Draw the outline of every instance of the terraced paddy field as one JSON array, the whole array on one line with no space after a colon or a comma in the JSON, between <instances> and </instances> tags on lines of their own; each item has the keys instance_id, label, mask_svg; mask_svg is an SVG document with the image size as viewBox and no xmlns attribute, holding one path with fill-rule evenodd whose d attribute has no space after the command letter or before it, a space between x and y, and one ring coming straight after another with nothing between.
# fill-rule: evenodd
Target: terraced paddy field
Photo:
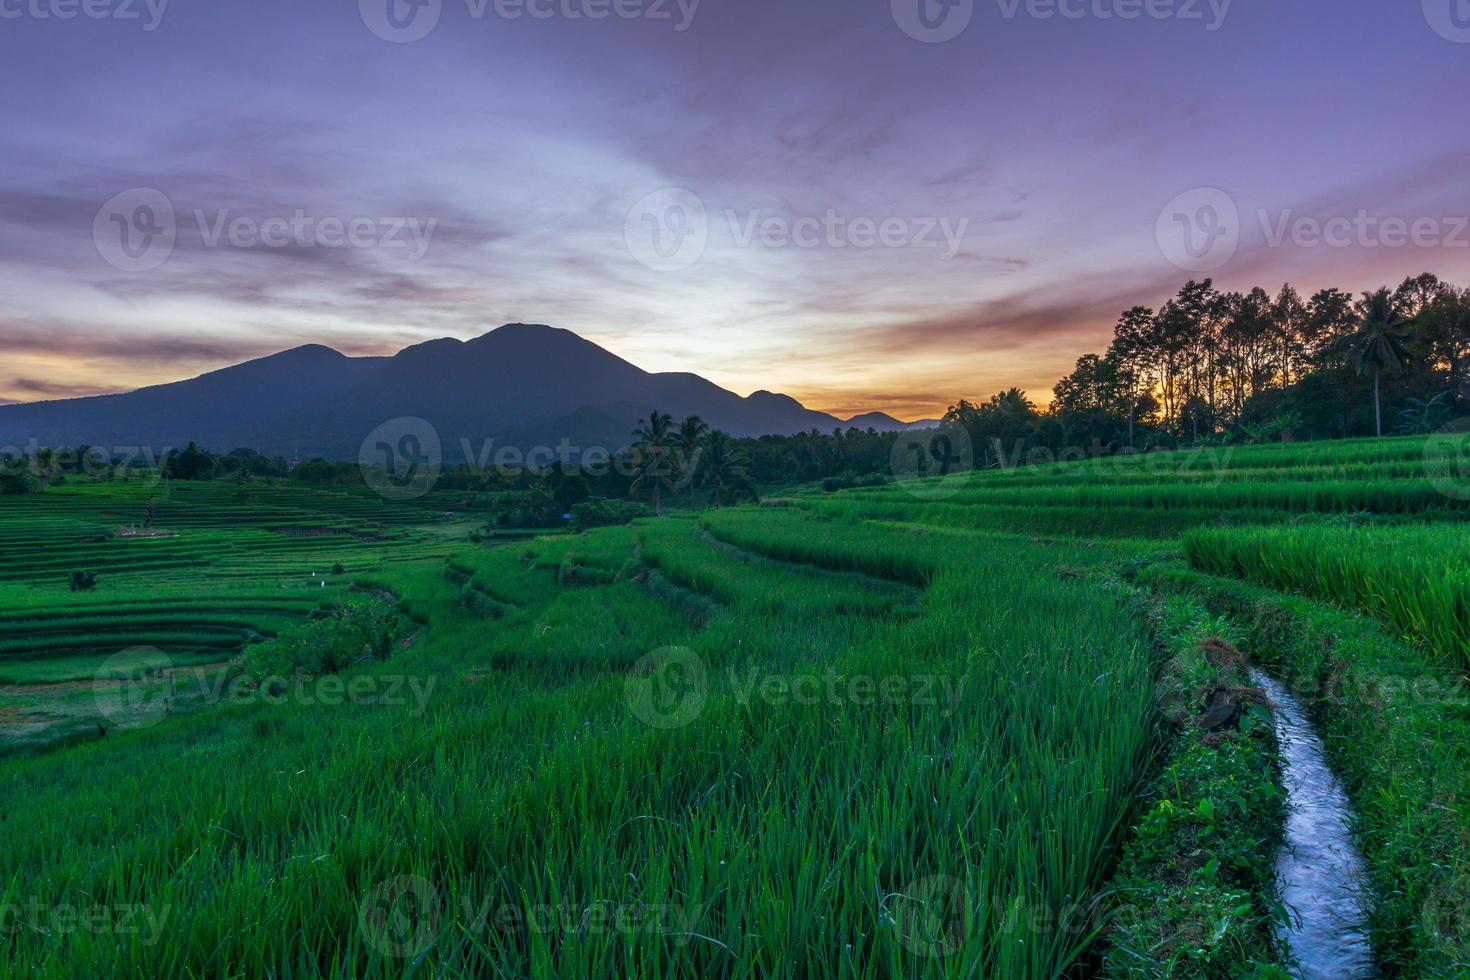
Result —
<instances>
[{"instance_id":1,"label":"terraced paddy field","mask_svg":"<svg viewBox=\"0 0 1470 980\"><path fill-rule=\"evenodd\" d=\"M1466 534L1454 446L1396 440L1252 447L1045 465L829 494L803 487L755 507L684 513L581 534L473 546L432 504L391 506L361 493L286 489L237 504L228 485L174 486L153 523L174 537L101 540L141 508L132 488L75 485L0 504L0 539L7 555L4 590L6 668L82 684L89 664L130 645L156 646L176 663L231 660L235 677L286 644L213 645L230 630L280 631L366 587L407 624L390 646L192 711L142 711L133 727L0 763L0 971L15 976L1127 976L1276 977L1325 953L1277 901L1274 858L1291 803L1268 701L1245 677L1248 667L1277 677L1306 709L1347 796L1365 873L1365 919L1333 940L1365 945L1383 975L1452 976L1470 973L1467 660L1458 573ZM72 566L98 570L95 591L68 592ZM23 541L42 534L70 551L61 562Z\"/></svg>"},{"instance_id":2,"label":"terraced paddy field","mask_svg":"<svg viewBox=\"0 0 1470 980\"><path fill-rule=\"evenodd\" d=\"M30 497L0 497L0 741L12 748L43 744L107 724L91 703L91 682L103 667L122 670L160 656L178 668L226 661L249 643L334 606L354 583L402 563L441 557L466 538L466 526L427 508L389 507L362 488L345 490L224 483L175 483L165 488L123 483L89 484L75 481ZM70 586L74 571L96 575L96 585L78 592Z\"/></svg>"}]
</instances>

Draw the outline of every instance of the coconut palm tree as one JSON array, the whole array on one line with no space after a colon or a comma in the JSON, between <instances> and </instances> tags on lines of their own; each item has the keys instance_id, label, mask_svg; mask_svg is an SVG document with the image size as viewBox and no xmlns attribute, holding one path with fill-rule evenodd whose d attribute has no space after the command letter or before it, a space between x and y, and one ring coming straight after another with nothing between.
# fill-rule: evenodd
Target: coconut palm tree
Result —
<instances>
[{"instance_id":1,"label":"coconut palm tree","mask_svg":"<svg viewBox=\"0 0 1470 980\"><path fill-rule=\"evenodd\" d=\"M661 493L665 486L673 489L674 468L672 458L676 444L671 415L652 410L647 420L642 420L633 433L634 477L629 489L636 494L646 485L651 485L655 515L661 516Z\"/></svg>"},{"instance_id":2,"label":"coconut palm tree","mask_svg":"<svg viewBox=\"0 0 1470 980\"><path fill-rule=\"evenodd\" d=\"M713 503L715 508L722 508L724 491L728 488L749 488L752 482L748 471L749 461L744 452L727 433L716 430L706 435L703 448L703 484L713 487Z\"/></svg>"},{"instance_id":3,"label":"coconut palm tree","mask_svg":"<svg viewBox=\"0 0 1470 980\"><path fill-rule=\"evenodd\" d=\"M675 435L680 454L679 464L680 484L689 488L691 504L694 497L703 441L710 428L697 416L692 415L684 419L677 427Z\"/></svg>"},{"instance_id":4,"label":"coconut palm tree","mask_svg":"<svg viewBox=\"0 0 1470 980\"><path fill-rule=\"evenodd\" d=\"M1395 370L1402 366L1408 355L1405 339L1404 328L1407 322L1395 307L1389 289L1382 288L1375 292L1365 292L1357 305L1357 331L1343 339L1342 343L1349 361L1360 374L1372 373L1374 380L1374 399L1377 436L1383 435L1381 401L1381 377L1383 372Z\"/></svg>"}]
</instances>

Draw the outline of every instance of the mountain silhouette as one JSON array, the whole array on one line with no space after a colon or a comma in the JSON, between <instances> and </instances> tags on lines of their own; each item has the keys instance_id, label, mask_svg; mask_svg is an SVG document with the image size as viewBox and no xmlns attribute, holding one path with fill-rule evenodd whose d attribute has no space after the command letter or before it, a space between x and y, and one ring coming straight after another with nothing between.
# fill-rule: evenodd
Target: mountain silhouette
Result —
<instances>
[{"instance_id":1,"label":"mountain silhouette","mask_svg":"<svg viewBox=\"0 0 1470 980\"><path fill-rule=\"evenodd\" d=\"M848 424L834 416L808 409L791 397L762 390L744 398L691 373L649 373L568 330L520 323L506 325L467 342L446 338L413 345L390 357L350 357L322 345L307 345L181 381L120 394L0 406L0 447L87 445L109 448L147 446L157 451L194 441L217 452L246 447L271 455L355 459L366 436L383 423L402 417L426 419L439 432L446 460L457 461L492 444L530 449L535 446L622 447L637 421L655 408L679 418L691 414L736 436L785 435L816 429L827 432ZM896 431L908 425L881 413L870 413L853 421L857 427Z\"/></svg>"}]
</instances>

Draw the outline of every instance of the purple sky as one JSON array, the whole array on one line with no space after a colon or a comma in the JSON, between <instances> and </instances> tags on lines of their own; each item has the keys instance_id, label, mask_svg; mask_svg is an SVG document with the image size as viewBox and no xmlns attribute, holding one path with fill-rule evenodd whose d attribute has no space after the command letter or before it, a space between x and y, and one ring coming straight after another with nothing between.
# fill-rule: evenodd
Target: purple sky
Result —
<instances>
[{"instance_id":1,"label":"purple sky","mask_svg":"<svg viewBox=\"0 0 1470 980\"><path fill-rule=\"evenodd\" d=\"M1134 303L1158 304L1188 278L1209 273L1224 287L1372 288L1426 270L1470 286L1470 0L1345 4L1338 0L949 0L588 0L394 0L398 30L380 0L89 0L0 0L0 401L134 389L310 341L355 353L384 353L433 336L471 337L510 320L568 327L650 370L693 370L742 393L769 387L841 414L880 409L911 418L1015 384L1042 400L1079 354L1104 347L1118 312ZM1175 236L1228 232L1198 270ZM1316 241L1305 219L1357 225L1332 244Z\"/></svg>"}]
</instances>

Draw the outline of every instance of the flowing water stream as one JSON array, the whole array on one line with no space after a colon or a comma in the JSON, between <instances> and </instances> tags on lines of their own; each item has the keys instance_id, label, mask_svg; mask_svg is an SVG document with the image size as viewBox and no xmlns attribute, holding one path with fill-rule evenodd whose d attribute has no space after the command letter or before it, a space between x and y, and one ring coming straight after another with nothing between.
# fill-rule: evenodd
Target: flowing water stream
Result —
<instances>
[{"instance_id":1,"label":"flowing water stream","mask_svg":"<svg viewBox=\"0 0 1470 980\"><path fill-rule=\"evenodd\" d=\"M1251 679L1265 691L1274 705L1276 731L1284 764L1283 781L1289 800L1285 839L1276 857L1277 894L1290 913L1290 921L1278 927L1278 939L1296 961L1290 972L1302 980L1356 980L1375 976L1372 952L1366 937L1367 901L1362 888L1365 866L1352 835L1349 800L1326 762L1325 752L1302 707L1281 683L1253 669Z\"/></svg>"}]
</instances>

